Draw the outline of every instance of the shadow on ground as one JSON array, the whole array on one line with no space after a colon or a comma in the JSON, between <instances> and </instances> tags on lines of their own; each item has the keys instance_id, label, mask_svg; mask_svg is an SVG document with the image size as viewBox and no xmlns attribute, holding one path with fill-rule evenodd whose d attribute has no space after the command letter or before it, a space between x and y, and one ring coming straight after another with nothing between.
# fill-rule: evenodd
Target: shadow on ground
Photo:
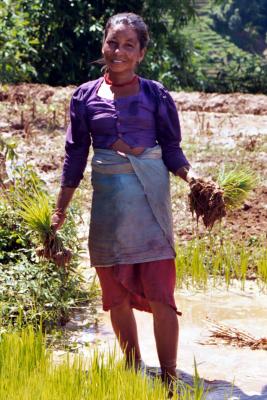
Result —
<instances>
[{"instance_id":1,"label":"shadow on ground","mask_svg":"<svg viewBox=\"0 0 267 400\"><path fill-rule=\"evenodd\" d=\"M242 391L238 386L234 385L234 383L223 380L215 380L211 381L200 378L199 385L204 387L206 394L205 400L267 400L267 384L263 387L261 393L248 394ZM182 382L187 384L194 387L194 377L191 375L183 371L177 370L177 371ZM160 368L154 367L146 366L147 375L154 378L155 377L160 376Z\"/></svg>"}]
</instances>

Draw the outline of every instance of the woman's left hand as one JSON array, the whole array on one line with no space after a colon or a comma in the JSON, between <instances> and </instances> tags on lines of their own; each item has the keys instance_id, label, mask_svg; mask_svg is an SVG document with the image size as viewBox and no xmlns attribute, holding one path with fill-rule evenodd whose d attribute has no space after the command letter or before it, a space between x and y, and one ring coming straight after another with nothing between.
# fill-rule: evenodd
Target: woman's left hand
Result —
<instances>
[{"instance_id":1,"label":"woman's left hand","mask_svg":"<svg viewBox=\"0 0 267 400\"><path fill-rule=\"evenodd\" d=\"M193 169L188 166L187 166L179 168L176 172L175 175L178 176L184 180L188 183L190 184L190 181L193 179L199 179L200 177Z\"/></svg>"}]
</instances>

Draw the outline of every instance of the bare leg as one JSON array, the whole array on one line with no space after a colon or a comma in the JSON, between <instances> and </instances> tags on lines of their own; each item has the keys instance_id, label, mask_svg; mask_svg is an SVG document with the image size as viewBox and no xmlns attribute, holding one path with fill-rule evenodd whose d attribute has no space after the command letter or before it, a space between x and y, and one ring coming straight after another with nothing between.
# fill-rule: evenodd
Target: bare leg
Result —
<instances>
[{"instance_id":1,"label":"bare leg","mask_svg":"<svg viewBox=\"0 0 267 400\"><path fill-rule=\"evenodd\" d=\"M135 318L131 307L129 301L128 296L124 301L124 302L117 306L111 308L110 315L113 328L121 347L122 351L125 352L127 365L130 366L134 364L136 369L140 365L141 359L140 349L139 347L137 329Z\"/></svg>"},{"instance_id":2,"label":"bare leg","mask_svg":"<svg viewBox=\"0 0 267 400\"><path fill-rule=\"evenodd\" d=\"M179 328L178 319L175 310L171 307L169 305L158 302L149 302L153 313L154 327L154 332L156 343L157 350L162 372L162 379L167 383L169 383L177 378L176 368L177 352L178 344Z\"/></svg>"}]
</instances>

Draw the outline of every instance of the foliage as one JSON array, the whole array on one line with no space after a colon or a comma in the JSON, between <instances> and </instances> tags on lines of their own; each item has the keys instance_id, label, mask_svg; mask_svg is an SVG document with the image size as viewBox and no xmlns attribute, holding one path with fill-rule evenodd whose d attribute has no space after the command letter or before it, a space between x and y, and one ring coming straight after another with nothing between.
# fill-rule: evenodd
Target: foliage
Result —
<instances>
[{"instance_id":1,"label":"foliage","mask_svg":"<svg viewBox=\"0 0 267 400\"><path fill-rule=\"evenodd\" d=\"M36 70L34 64L38 57L36 48L37 40L29 34L30 28L30 22L27 16L21 8L20 2L13 0L6 0L0 3L0 78L1 82L14 82L29 81L36 76Z\"/></svg>"},{"instance_id":2,"label":"foliage","mask_svg":"<svg viewBox=\"0 0 267 400\"><path fill-rule=\"evenodd\" d=\"M115 348L106 355L96 350L86 361L81 356L67 357L61 357L61 361L57 366L53 361L51 352L45 350L45 338L40 331L35 332L31 326L24 329L20 333L16 332L2 334L0 345L0 400L9 399L16 400L25 399L32 400L36 399L45 400L71 399L80 400L86 399L91 400L99 399L152 400L165 400L168 396L168 388L163 386L159 376L153 379L140 371L136 373L133 368L125 368L125 359L119 360ZM193 379L194 383L193 387L181 381L178 386L180 400L203 400L207 397L203 382L199 377L195 364L195 375ZM177 399L178 395L174 395L172 399Z\"/></svg>"},{"instance_id":3,"label":"foliage","mask_svg":"<svg viewBox=\"0 0 267 400\"><path fill-rule=\"evenodd\" d=\"M183 33L191 44L192 49L191 56L192 71L191 76L192 77L191 86L198 90L203 90L207 92L234 92L267 93L267 63L259 56L242 50L232 43L229 37L223 37L212 28L212 19L202 16L196 23L191 22L188 26L184 28Z\"/></svg>"},{"instance_id":4,"label":"foliage","mask_svg":"<svg viewBox=\"0 0 267 400\"><path fill-rule=\"evenodd\" d=\"M161 79L168 84L179 81L187 62L187 55L178 29L194 16L194 0L171 1L139 0L132 0L127 3L127 9L124 1L98 1L88 2L81 0L65 0L61 1L43 0L20 1L8 0L2 4L2 15L4 15L4 22L1 26L3 39L12 45L11 53L13 57L8 64L8 57L6 63L9 70L20 63L25 72L25 76L18 71L16 79L25 80L29 79L54 85L75 83L79 83L98 77L100 72L99 66L90 63L101 57L101 48L103 28L109 16L119 12L130 11L141 14L149 26L152 40L147 60L142 68L148 78ZM14 82L13 76L6 74L2 74L2 80L6 82ZM16 38L15 42L10 39L11 29ZM21 44L17 41L22 34ZM174 71L178 77L174 79ZM15 47L18 51L14 51Z\"/></svg>"},{"instance_id":5,"label":"foliage","mask_svg":"<svg viewBox=\"0 0 267 400\"><path fill-rule=\"evenodd\" d=\"M267 19L267 4L266 0L228 0L224 1L220 1L218 6L211 9L209 13L213 21L213 26L216 31L224 35L229 35L232 41L240 47L253 53L256 52L260 53L265 49L266 45Z\"/></svg>"},{"instance_id":6,"label":"foliage","mask_svg":"<svg viewBox=\"0 0 267 400\"><path fill-rule=\"evenodd\" d=\"M15 150L16 146L16 143L5 140L2 138L0 138L0 156L1 154L4 158L6 162L6 160L11 160L11 161L17 158L17 155Z\"/></svg>"},{"instance_id":7,"label":"foliage","mask_svg":"<svg viewBox=\"0 0 267 400\"><path fill-rule=\"evenodd\" d=\"M7 170L7 163L8 161L12 163L14 162L17 157L16 150L15 152L16 144L13 142L8 141L1 138L0 139L0 187L5 185L5 182L8 177Z\"/></svg>"},{"instance_id":8,"label":"foliage","mask_svg":"<svg viewBox=\"0 0 267 400\"><path fill-rule=\"evenodd\" d=\"M0 6L0 78L2 82L15 82L28 81L58 85L77 84L97 78L101 73L100 66L94 62L101 57L103 28L109 16L119 12L132 11L142 15L147 23L150 30L151 42L146 56L139 69L140 74L148 78L158 80L171 90L179 89L230 92L238 91L256 93L267 93L267 63L261 55L266 46L267 7L265 0L225 0L214 0L212 7L206 5L204 15L196 19L196 5L194 0L183 0L178 2L174 0L132 0L127 3L127 9L124 1L107 0L87 2L83 0L16 0L5 0Z\"/></svg>"},{"instance_id":9,"label":"foliage","mask_svg":"<svg viewBox=\"0 0 267 400\"><path fill-rule=\"evenodd\" d=\"M191 63L190 54L191 50L185 36L181 34L181 28L188 24L190 20L194 19L195 15L195 1L189 1L185 0L181 1L172 0L167 2L164 0L159 1L151 0L145 0L143 6L143 10L141 13L148 25L150 31L151 41L148 52L144 61L141 65L140 71L145 77L161 81L167 88L174 90L183 87L185 88L190 86L190 79Z\"/></svg>"},{"instance_id":10,"label":"foliage","mask_svg":"<svg viewBox=\"0 0 267 400\"><path fill-rule=\"evenodd\" d=\"M56 267L54 263L39 259L36 253L36 239L31 230L25 224L20 216L14 198L17 192L31 193L33 182L46 193L44 184L30 168L23 166L15 170L13 185L7 190L3 191L0 201L0 305L3 325L8 325L16 322L19 314L23 325L29 322L38 324L42 318L46 327L59 323L64 323L68 318L70 309L78 302L88 300L91 294L82 289L83 278L77 273L78 257L80 250L76 227L78 212L74 205L70 210L70 214L62 230L62 237L65 243L73 249L74 256L71 262L69 270Z\"/></svg>"}]
</instances>

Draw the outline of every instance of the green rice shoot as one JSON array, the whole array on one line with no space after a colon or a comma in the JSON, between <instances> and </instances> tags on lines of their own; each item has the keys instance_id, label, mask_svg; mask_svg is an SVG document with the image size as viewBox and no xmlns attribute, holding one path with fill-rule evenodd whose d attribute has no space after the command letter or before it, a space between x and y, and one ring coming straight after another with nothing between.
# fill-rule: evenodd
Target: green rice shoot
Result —
<instances>
[{"instance_id":1,"label":"green rice shoot","mask_svg":"<svg viewBox=\"0 0 267 400\"><path fill-rule=\"evenodd\" d=\"M80 355L67 354L55 363L52 351L45 348L45 338L41 331L36 332L29 326L20 332L2 333L0 340L0 400L64 400L93 400L97 399L115 400L119 399L128 400L167 400L167 389L162 384L158 377L152 378L140 372L135 373L133 369L125 369L125 360L118 358L115 350L110 350L108 354L95 350L86 359ZM203 382L195 371L197 377L193 378L193 387L183 383L179 384L180 395L174 395L173 400L204 400L206 396Z\"/></svg>"},{"instance_id":2,"label":"green rice shoot","mask_svg":"<svg viewBox=\"0 0 267 400\"><path fill-rule=\"evenodd\" d=\"M18 209L19 207L18 215L23 219L30 229L38 234L43 244L52 233L51 226L51 222L52 208L48 196L41 192L34 191L32 194L28 194L24 193L23 194L18 202Z\"/></svg>"},{"instance_id":3,"label":"green rice shoot","mask_svg":"<svg viewBox=\"0 0 267 400\"><path fill-rule=\"evenodd\" d=\"M237 167L229 172L221 171L217 179L217 182L220 187L224 191L223 196L225 204L227 209L234 209L240 207L244 202L247 198L251 191L257 186L258 180L254 172L252 172L246 169L242 169Z\"/></svg>"},{"instance_id":4,"label":"green rice shoot","mask_svg":"<svg viewBox=\"0 0 267 400\"><path fill-rule=\"evenodd\" d=\"M180 245L176 247L176 283L178 288L184 287L202 289L206 290L212 282L213 287L220 287L223 283L228 289L235 279L239 281L242 289L245 290L246 279L253 276L259 286L265 291L267 287L267 255L265 238L256 246L251 247L242 245L231 240L225 240L221 243L211 238L190 240L186 245Z\"/></svg>"}]
</instances>

